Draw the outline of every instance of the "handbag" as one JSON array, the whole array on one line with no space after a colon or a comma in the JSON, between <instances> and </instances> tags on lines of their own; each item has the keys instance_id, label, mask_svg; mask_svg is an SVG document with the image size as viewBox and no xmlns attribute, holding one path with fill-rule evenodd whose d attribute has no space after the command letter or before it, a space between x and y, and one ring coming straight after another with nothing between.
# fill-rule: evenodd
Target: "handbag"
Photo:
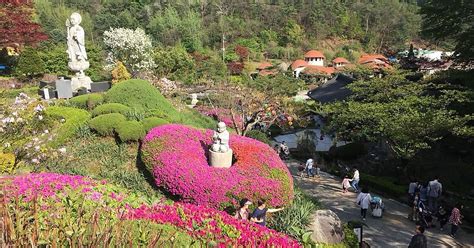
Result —
<instances>
[{"instance_id":1,"label":"handbag","mask_svg":"<svg viewBox=\"0 0 474 248\"><path fill-rule=\"evenodd\" d=\"M360 206L362 201L366 199L365 198L369 195L367 194L366 193L365 197L360 200L359 200L357 204Z\"/></svg>"}]
</instances>

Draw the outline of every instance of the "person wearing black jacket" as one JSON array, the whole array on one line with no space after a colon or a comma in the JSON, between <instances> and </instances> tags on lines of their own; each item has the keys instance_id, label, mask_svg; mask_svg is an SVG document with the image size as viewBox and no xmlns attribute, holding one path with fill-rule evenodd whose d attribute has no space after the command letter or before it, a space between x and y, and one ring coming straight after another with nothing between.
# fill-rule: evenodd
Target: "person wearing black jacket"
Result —
<instances>
[{"instance_id":1,"label":"person wearing black jacket","mask_svg":"<svg viewBox=\"0 0 474 248\"><path fill-rule=\"evenodd\" d=\"M427 248L427 240L423 233L424 233L425 229L423 226L419 225L417 225L416 228L416 234L413 236L409 245L408 248Z\"/></svg>"}]
</instances>

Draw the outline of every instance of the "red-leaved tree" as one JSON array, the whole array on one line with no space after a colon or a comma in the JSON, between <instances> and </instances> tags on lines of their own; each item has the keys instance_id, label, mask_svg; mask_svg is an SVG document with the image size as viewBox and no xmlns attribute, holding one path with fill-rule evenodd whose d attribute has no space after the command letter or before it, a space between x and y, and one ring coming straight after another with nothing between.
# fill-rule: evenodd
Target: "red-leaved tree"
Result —
<instances>
[{"instance_id":1,"label":"red-leaved tree","mask_svg":"<svg viewBox=\"0 0 474 248\"><path fill-rule=\"evenodd\" d=\"M249 49L247 47L239 45L237 45L234 50L235 52L239 57L240 62L242 62L249 57Z\"/></svg>"},{"instance_id":2,"label":"red-leaved tree","mask_svg":"<svg viewBox=\"0 0 474 248\"><path fill-rule=\"evenodd\" d=\"M46 34L41 31L41 26L32 20L33 9L32 6L32 1L24 0L0 0L0 47L17 44L21 46L28 45L34 45L39 42L46 40L48 38Z\"/></svg>"}]
</instances>

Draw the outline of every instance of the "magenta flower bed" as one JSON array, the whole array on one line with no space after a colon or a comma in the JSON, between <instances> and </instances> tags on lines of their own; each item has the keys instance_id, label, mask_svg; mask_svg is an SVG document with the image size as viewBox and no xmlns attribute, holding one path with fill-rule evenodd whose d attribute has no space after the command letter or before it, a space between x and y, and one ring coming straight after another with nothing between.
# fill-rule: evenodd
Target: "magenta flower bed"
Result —
<instances>
[{"instance_id":1,"label":"magenta flower bed","mask_svg":"<svg viewBox=\"0 0 474 248\"><path fill-rule=\"evenodd\" d=\"M86 177L51 173L41 173L37 174L26 174L14 177L0 177L0 185L4 191L5 196L11 196L4 201L29 201L35 197L54 198L64 197L68 195L72 197L78 197L77 193L87 196L86 200L101 204L108 204L108 206L114 206L111 211L115 209L117 213L122 213L121 218L132 220L149 220L161 224L172 225L186 232L194 238L206 241L213 241L220 247L301 247L297 241L281 233L246 221L239 221L224 212L201 206L183 203L166 204L162 203L151 206L138 202L136 197L130 197L124 192L115 192L117 188L103 181L98 182ZM60 202L53 201L54 204L40 207L45 211L54 211Z\"/></svg>"},{"instance_id":2,"label":"magenta flower bed","mask_svg":"<svg viewBox=\"0 0 474 248\"><path fill-rule=\"evenodd\" d=\"M237 220L227 214L227 213L209 208L185 203L176 203L173 205L162 205L148 206L144 205L139 208L129 211L125 217L132 219L142 219L151 220L161 224L171 224L185 230L190 230L197 226L199 227L197 231L189 232L190 235L199 238L206 237L206 239L216 241L219 247L231 247L232 245L236 247L300 247L298 242L281 233L275 231L246 221Z\"/></svg>"},{"instance_id":3,"label":"magenta flower bed","mask_svg":"<svg viewBox=\"0 0 474 248\"><path fill-rule=\"evenodd\" d=\"M172 194L180 196L183 201L223 209L229 206L236 206L238 201L243 198L248 198L253 201L266 200L268 205L275 206L289 205L293 196L293 180L286 166L281 160L273 149L263 143L253 139L236 135L230 135L230 145L233 151L236 162L229 169L209 167L206 154L211 143L212 130L199 130L187 126L171 124L157 127L151 130L145 137L142 149L145 163L152 172L157 185L163 187Z\"/></svg>"}]
</instances>

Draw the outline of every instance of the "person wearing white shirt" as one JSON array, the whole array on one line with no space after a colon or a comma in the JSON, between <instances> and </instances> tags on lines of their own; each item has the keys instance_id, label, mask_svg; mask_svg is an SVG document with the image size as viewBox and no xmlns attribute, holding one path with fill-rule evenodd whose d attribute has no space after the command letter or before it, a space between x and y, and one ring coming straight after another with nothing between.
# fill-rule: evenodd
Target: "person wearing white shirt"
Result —
<instances>
[{"instance_id":1,"label":"person wearing white shirt","mask_svg":"<svg viewBox=\"0 0 474 248\"><path fill-rule=\"evenodd\" d=\"M428 185L428 190L427 194L428 198L428 208L432 211L434 211L438 209L438 200L442 193L442 184L438 181L438 177L435 177L434 180L429 182Z\"/></svg>"},{"instance_id":2,"label":"person wearing white shirt","mask_svg":"<svg viewBox=\"0 0 474 248\"><path fill-rule=\"evenodd\" d=\"M361 193L357 196L356 203L360 206L361 210L361 219L362 217L364 221L366 218L367 209L369 208L370 203L372 200L372 198L367 189L364 188Z\"/></svg>"},{"instance_id":3,"label":"person wearing white shirt","mask_svg":"<svg viewBox=\"0 0 474 248\"><path fill-rule=\"evenodd\" d=\"M307 160L305 167L305 169L307 173L308 177L310 177L308 176L314 177L313 167L314 163L313 158L312 160L311 158Z\"/></svg>"},{"instance_id":4,"label":"person wearing white shirt","mask_svg":"<svg viewBox=\"0 0 474 248\"><path fill-rule=\"evenodd\" d=\"M351 181L351 185L357 193L358 191L359 193L358 183L359 185L360 177L359 172L357 168L358 167L354 167L354 172L353 177Z\"/></svg>"}]
</instances>

